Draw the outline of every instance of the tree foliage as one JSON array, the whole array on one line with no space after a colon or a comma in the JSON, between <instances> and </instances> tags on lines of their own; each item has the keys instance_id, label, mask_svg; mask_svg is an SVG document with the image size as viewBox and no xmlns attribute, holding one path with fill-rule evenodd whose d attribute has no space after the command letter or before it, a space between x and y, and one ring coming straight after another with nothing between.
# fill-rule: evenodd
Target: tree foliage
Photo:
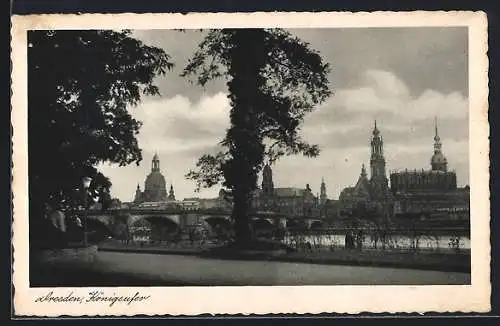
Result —
<instances>
[{"instance_id":1,"label":"tree foliage","mask_svg":"<svg viewBox=\"0 0 500 326\"><path fill-rule=\"evenodd\" d=\"M224 29L209 31L183 72L183 76L195 75L197 84L203 85L216 78L226 78L231 107L230 118L230 126L221 144L225 150L215 155L205 154L197 162L197 169L189 172L187 177L196 181L198 188L211 187L221 182L233 199L234 206L232 216L236 223L236 238L244 242L251 239L251 233L248 211L252 196L257 184L257 176L263 165L265 156L272 162L283 156L302 153L307 156L313 157L319 155L319 146L307 143L300 135L300 125L306 115L330 96L328 81L329 65L323 62L321 56L308 45L284 30L276 29Z\"/></svg>"},{"instance_id":2,"label":"tree foliage","mask_svg":"<svg viewBox=\"0 0 500 326\"><path fill-rule=\"evenodd\" d=\"M145 45L132 37L130 31L89 30L81 31L29 31L28 36L28 103L29 123L28 128L30 201L34 214L40 211L42 203L50 203L55 206L73 207L83 201L79 191L84 176L93 177L90 190L90 201L99 198L104 201L109 198L111 183L107 177L97 171L96 167L99 163L108 162L122 166L140 162L142 158L136 137L141 125L128 111L129 107L137 105L144 95L158 95L159 91L154 82L155 76L165 74L172 66L166 53L161 49Z\"/></svg>"}]
</instances>

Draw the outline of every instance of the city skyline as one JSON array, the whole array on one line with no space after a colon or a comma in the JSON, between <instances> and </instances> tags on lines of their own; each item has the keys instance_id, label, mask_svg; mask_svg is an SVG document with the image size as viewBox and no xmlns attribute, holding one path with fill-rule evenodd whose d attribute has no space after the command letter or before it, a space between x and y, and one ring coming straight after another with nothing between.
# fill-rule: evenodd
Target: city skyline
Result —
<instances>
[{"instance_id":1,"label":"city skyline","mask_svg":"<svg viewBox=\"0 0 500 326\"><path fill-rule=\"evenodd\" d=\"M319 52L332 67L331 82L334 94L329 100L306 117L301 131L305 139L320 146L322 153L316 159L297 156L282 158L273 168L275 183L281 187L304 187L308 182L315 194L320 191L321 177L326 180L328 198L337 198L342 189L354 185L359 175L362 164L369 165L369 140L375 118L383 137L388 175L391 170L418 169L429 169L433 146L434 128L434 116L438 118L440 134L444 153L448 159L450 170L456 170L459 185L469 184L467 41L467 30L463 28L393 28L389 29L329 29L291 30L292 33L308 43ZM224 81L220 80L202 89L177 76L204 33L189 31L185 42L178 42L181 31L135 31L133 35L147 44L163 47L171 56L177 66L159 82L162 97L147 98L136 108L132 108L133 115L144 123L138 138L143 152L143 160L139 166L118 167L105 165L100 168L113 182L112 195L123 201L131 201L138 183L144 188L144 180L151 167L151 158L157 151L168 187L173 184L177 198L218 196L219 186L195 194L193 181L183 179L189 169L193 168L200 154L217 150L217 144L222 138L228 125L229 104L226 97ZM412 39L411 45L399 47L403 39Z\"/></svg>"}]
</instances>

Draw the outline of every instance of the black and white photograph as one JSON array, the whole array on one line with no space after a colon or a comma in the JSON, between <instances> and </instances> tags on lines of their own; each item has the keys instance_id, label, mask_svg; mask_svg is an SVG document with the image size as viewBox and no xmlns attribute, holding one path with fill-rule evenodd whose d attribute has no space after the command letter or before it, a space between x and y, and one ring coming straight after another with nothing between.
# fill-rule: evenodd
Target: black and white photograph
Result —
<instances>
[{"instance_id":1,"label":"black and white photograph","mask_svg":"<svg viewBox=\"0 0 500 326\"><path fill-rule=\"evenodd\" d=\"M452 24L443 26L306 27L142 28L27 28L25 37L26 139L26 228L23 238L29 242L28 288L49 289L35 299L41 302L79 301L77 296L56 289L95 288L84 300L109 302L107 288L128 287L139 302L142 287L246 287L474 285L471 276L474 236L474 219L490 219L474 212L473 192L489 190L472 172L477 153L471 143L478 107L471 107L471 26Z\"/></svg>"}]
</instances>

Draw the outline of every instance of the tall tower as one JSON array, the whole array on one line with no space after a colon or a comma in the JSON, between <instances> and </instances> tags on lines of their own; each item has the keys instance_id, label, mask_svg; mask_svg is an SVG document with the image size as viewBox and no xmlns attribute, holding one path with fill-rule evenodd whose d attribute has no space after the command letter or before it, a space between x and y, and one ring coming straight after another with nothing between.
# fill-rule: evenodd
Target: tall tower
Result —
<instances>
[{"instance_id":1,"label":"tall tower","mask_svg":"<svg viewBox=\"0 0 500 326\"><path fill-rule=\"evenodd\" d=\"M266 195L270 196L274 194L274 186L272 174L272 170L269 164L267 163L266 163L263 169L263 175L262 188L264 195Z\"/></svg>"},{"instance_id":2,"label":"tall tower","mask_svg":"<svg viewBox=\"0 0 500 326\"><path fill-rule=\"evenodd\" d=\"M375 191L376 195L383 195L387 191L388 185L388 181L386 175L386 171L385 166L386 164L383 152L383 139L377 127L376 119L375 121L374 128L372 133L371 146L371 160L370 158L371 177L370 182Z\"/></svg>"},{"instance_id":3,"label":"tall tower","mask_svg":"<svg viewBox=\"0 0 500 326\"><path fill-rule=\"evenodd\" d=\"M383 140L379 130L378 131L376 120L375 121L374 128L372 133L371 146L371 158L370 162L371 168L371 177L372 179L380 177L386 177L385 166L385 159L383 153Z\"/></svg>"},{"instance_id":4,"label":"tall tower","mask_svg":"<svg viewBox=\"0 0 500 326\"><path fill-rule=\"evenodd\" d=\"M160 172L160 163L159 158L156 152L152 160L152 168L151 172Z\"/></svg>"},{"instance_id":5,"label":"tall tower","mask_svg":"<svg viewBox=\"0 0 500 326\"><path fill-rule=\"evenodd\" d=\"M322 205L326 204L327 198L326 189L326 185L324 181L324 178L322 178L320 190L320 198L319 196L320 201L320 205Z\"/></svg>"},{"instance_id":6,"label":"tall tower","mask_svg":"<svg viewBox=\"0 0 500 326\"><path fill-rule=\"evenodd\" d=\"M135 203L137 203L141 202L142 198L142 190L141 192L140 187L138 183L136 190L134 200Z\"/></svg>"},{"instance_id":7,"label":"tall tower","mask_svg":"<svg viewBox=\"0 0 500 326\"><path fill-rule=\"evenodd\" d=\"M435 117L435 126L434 147L434 152L432 157L431 158L431 166L432 170L436 171L440 171L447 172L447 160L443 153L442 152L442 144L439 137L438 130L437 117Z\"/></svg>"}]
</instances>

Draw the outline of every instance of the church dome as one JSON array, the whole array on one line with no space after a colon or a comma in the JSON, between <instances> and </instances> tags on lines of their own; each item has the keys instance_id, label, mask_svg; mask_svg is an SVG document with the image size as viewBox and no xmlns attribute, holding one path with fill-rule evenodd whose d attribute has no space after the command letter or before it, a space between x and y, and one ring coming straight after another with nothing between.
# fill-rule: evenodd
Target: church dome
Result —
<instances>
[{"instance_id":1,"label":"church dome","mask_svg":"<svg viewBox=\"0 0 500 326\"><path fill-rule=\"evenodd\" d=\"M145 201L154 202L163 201L167 199L166 182L165 178L160 171L160 162L157 154L155 154L152 161L152 166L150 174L146 178L145 183L145 187L143 196Z\"/></svg>"},{"instance_id":2,"label":"church dome","mask_svg":"<svg viewBox=\"0 0 500 326\"><path fill-rule=\"evenodd\" d=\"M145 183L145 188L146 190L153 189L166 189L166 182L165 177L160 173L162 172L151 172L147 177Z\"/></svg>"},{"instance_id":3,"label":"church dome","mask_svg":"<svg viewBox=\"0 0 500 326\"><path fill-rule=\"evenodd\" d=\"M433 171L439 171L446 172L447 170L447 160L445 156L444 156L442 152L435 152L431 159L431 167Z\"/></svg>"}]
</instances>

